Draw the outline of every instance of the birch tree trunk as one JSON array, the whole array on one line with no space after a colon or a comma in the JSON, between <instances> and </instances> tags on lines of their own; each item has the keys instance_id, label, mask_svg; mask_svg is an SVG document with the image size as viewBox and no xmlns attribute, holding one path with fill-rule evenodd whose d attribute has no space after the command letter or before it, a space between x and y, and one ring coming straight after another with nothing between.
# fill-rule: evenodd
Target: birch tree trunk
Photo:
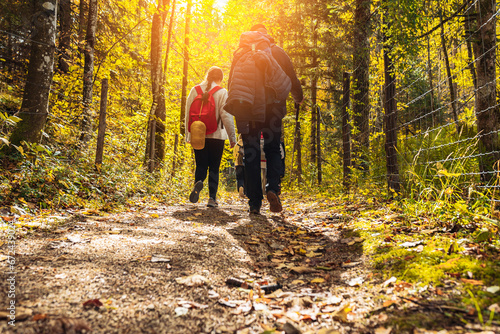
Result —
<instances>
[{"instance_id":1,"label":"birch tree trunk","mask_svg":"<svg viewBox=\"0 0 500 334\"><path fill-rule=\"evenodd\" d=\"M14 145L19 145L21 141L34 142L38 142L41 136L41 132L45 124L48 113L49 94L53 76L57 15L57 11L58 7L57 0L37 0L35 3L35 9L33 17L33 26L30 58L28 70L21 108L18 115L22 119L13 131L10 137L10 142Z\"/></svg>"}]
</instances>

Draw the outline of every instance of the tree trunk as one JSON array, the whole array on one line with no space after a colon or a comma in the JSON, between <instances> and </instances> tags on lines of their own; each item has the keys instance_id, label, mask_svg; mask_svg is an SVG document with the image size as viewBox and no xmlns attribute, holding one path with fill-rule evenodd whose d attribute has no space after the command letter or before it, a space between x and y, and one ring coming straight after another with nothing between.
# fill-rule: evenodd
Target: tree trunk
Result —
<instances>
[{"instance_id":1,"label":"tree trunk","mask_svg":"<svg viewBox=\"0 0 500 334\"><path fill-rule=\"evenodd\" d=\"M86 19L86 13L88 12L86 0L80 0L79 7L79 17L78 36L78 40L77 42L80 53L84 52L83 46L84 44L85 28L87 24Z\"/></svg>"},{"instance_id":2,"label":"tree trunk","mask_svg":"<svg viewBox=\"0 0 500 334\"><path fill-rule=\"evenodd\" d=\"M430 106L432 113L432 127L436 126L436 114L434 111L435 106L434 101L434 94L433 77L432 64L430 54L430 38L431 37L427 36L427 48L428 68L428 73L430 92L430 96L431 102L430 100L431 106Z\"/></svg>"},{"instance_id":3,"label":"tree trunk","mask_svg":"<svg viewBox=\"0 0 500 334\"><path fill-rule=\"evenodd\" d=\"M17 124L11 135L10 140L13 145L19 145L21 141L34 142L38 142L41 136L41 132L45 124L48 113L48 107L50 90L53 74L56 32L57 26L57 0L37 0L35 3L35 9L33 17L33 26L31 40L31 51L27 77L23 95L23 99L19 115L22 120Z\"/></svg>"},{"instance_id":4,"label":"tree trunk","mask_svg":"<svg viewBox=\"0 0 500 334\"><path fill-rule=\"evenodd\" d=\"M356 168L367 171L369 167L366 154L369 149L369 75L370 53L370 44L369 40L370 32L370 12L371 0L356 0L356 6L354 15L353 52L353 97L352 106L354 126L358 131L353 136L353 142L354 164Z\"/></svg>"},{"instance_id":5,"label":"tree trunk","mask_svg":"<svg viewBox=\"0 0 500 334\"><path fill-rule=\"evenodd\" d=\"M344 72L343 75L343 84L342 113L342 130L343 164L343 183L344 191L348 191L350 187L351 159L351 131L349 121L349 113L348 111L350 99L350 77L348 73Z\"/></svg>"},{"instance_id":6,"label":"tree trunk","mask_svg":"<svg viewBox=\"0 0 500 334\"><path fill-rule=\"evenodd\" d=\"M295 176L300 184L302 181L302 167L301 160L302 162L301 151L300 116L300 105L296 103L295 108L296 113L295 116L295 121L294 142L292 156L290 176L290 183L292 183ZM297 162L296 167L294 173L294 159L295 155Z\"/></svg>"},{"instance_id":7,"label":"tree trunk","mask_svg":"<svg viewBox=\"0 0 500 334\"><path fill-rule=\"evenodd\" d=\"M93 112L92 109L93 82L94 62L95 37L97 21L97 0L89 0L88 22L86 36L86 44L84 52L85 58L83 80L83 97L82 101L83 105L80 140L82 148L86 148L91 137L92 121Z\"/></svg>"},{"instance_id":8,"label":"tree trunk","mask_svg":"<svg viewBox=\"0 0 500 334\"><path fill-rule=\"evenodd\" d=\"M500 159L498 134L499 124L499 111L496 105L496 49L496 0L479 0L477 4L477 22L476 35L474 39L473 48L476 64L477 83L476 106L475 110L476 116L477 128L479 136L479 152L483 155L478 158L481 175L481 181L487 183L495 179L494 168L494 164Z\"/></svg>"},{"instance_id":9,"label":"tree trunk","mask_svg":"<svg viewBox=\"0 0 500 334\"><path fill-rule=\"evenodd\" d=\"M176 171L177 157L178 143L179 139L179 135L175 133L174 138L174 143L173 154L172 167L171 176L172 178L175 177Z\"/></svg>"},{"instance_id":10,"label":"tree trunk","mask_svg":"<svg viewBox=\"0 0 500 334\"><path fill-rule=\"evenodd\" d=\"M71 24L71 0L60 0L59 5L59 19L60 23L59 44L59 52L58 67L62 72L67 73L69 70L69 64L71 48L71 31L72 33Z\"/></svg>"},{"instance_id":11,"label":"tree trunk","mask_svg":"<svg viewBox=\"0 0 500 334\"><path fill-rule=\"evenodd\" d=\"M397 106L395 98L396 87L395 82L394 68L390 54L391 48L387 41L387 37L384 35L384 53L385 91L384 98L385 120L385 129L386 141L385 146L386 156L387 182L388 188L390 193L400 193L400 180L397 155Z\"/></svg>"},{"instance_id":12,"label":"tree trunk","mask_svg":"<svg viewBox=\"0 0 500 334\"><path fill-rule=\"evenodd\" d=\"M164 65L163 76L162 80L164 88L165 88L166 82L166 75L168 67L169 53L170 51L172 32L174 24L174 20L175 10L176 0L173 0L171 8L171 14L169 23L167 40L165 56Z\"/></svg>"},{"instance_id":13,"label":"tree trunk","mask_svg":"<svg viewBox=\"0 0 500 334\"><path fill-rule=\"evenodd\" d=\"M166 118L164 94L163 92L162 49L163 23L165 2L169 0L159 0L157 10L153 16L151 32L151 75L153 104L149 126L153 128L148 130L148 144L146 147L146 155L148 163L148 169L150 173L158 167L160 162L164 160L165 141L164 139L165 127L164 123Z\"/></svg>"},{"instance_id":14,"label":"tree trunk","mask_svg":"<svg viewBox=\"0 0 500 334\"><path fill-rule=\"evenodd\" d=\"M445 33L443 21L442 16L442 12L440 9L439 13L441 26L441 40L443 52L448 79L449 88L450 94L450 99L452 110L452 114L453 118L456 128L457 136L460 132L460 128L458 120L458 116L456 96L455 87L451 70L447 49L445 37Z\"/></svg>"},{"instance_id":15,"label":"tree trunk","mask_svg":"<svg viewBox=\"0 0 500 334\"><path fill-rule=\"evenodd\" d=\"M180 134L185 136L185 127L184 122L186 110L187 88L188 78L189 56L189 40L190 26L191 14L192 0L188 0L186 9L185 18L185 29L184 36L185 34L184 53L183 72L182 83L181 102L180 125Z\"/></svg>"},{"instance_id":16,"label":"tree trunk","mask_svg":"<svg viewBox=\"0 0 500 334\"><path fill-rule=\"evenodd\" d=\"M99 121L97 140L96 152L95 165L97 170L100 172L103 159L104 141L105 137L106 123L106 114L108 94L108 79L103 79L101 89Z\"/></svg>"},{"instance_id":17,"label":"tree trunk","mask_svg":"<svg viewBox=\"0 0 500 334\"><path fill-rule=\"evenodd\" d=\"M320 134L321 126L321 110L319 106L316 106L317 111L316 120L317 118L316 135L317 145L316 143L317 151L317 158L316 162L317 168L317 178L318 184L319 186L322 182L322 165L321 144L321 138Z\"/></svg>"},{"instance_id":18,"label":"tree trunk","mask_svg":"<svg viewBox=\"0 0 500 334\"><path fill-rule=\"evenodd\" d=\"M317 152L316 148L317 142L317 103L317 85L318 79L317 75L318 59L316 51L317 45L317 23L313 29L313 40L312 61L312 67L311 90L311 107L310 138L310 163L315 164L317 160Z\"/></svg>"}]
</instances>

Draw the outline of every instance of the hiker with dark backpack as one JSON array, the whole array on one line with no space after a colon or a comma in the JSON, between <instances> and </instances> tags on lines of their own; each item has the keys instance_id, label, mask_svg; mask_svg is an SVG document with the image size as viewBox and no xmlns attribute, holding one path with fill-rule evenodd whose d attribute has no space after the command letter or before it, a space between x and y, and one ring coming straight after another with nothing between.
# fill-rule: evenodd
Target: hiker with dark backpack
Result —
<instances>
[{"instance_id":1,"label":"hiker with dark backpack","mask_svg":"<svg viewBox=\"0 0 500 334\"><path fill-rule=\"evenodd\" d=\"M227 90L219 86L223 79L223 71L218 67L213 66L209 69L205 80L200 84L192 88L186 102L186 111L185 123L186 133L185 140L193 145L195 156L196 167L195 172L195 182L189 198L190 202L197 203L208 171L208 181L209 197L207 207L218 207L217 194L219 178L219 169L225 142L228 138L232 149L236 143L235 129L233 116L227 113L223 108L227 98Z\"/></svg>"},{"instance_id":2,"label":"hiker with dark backpack","mask_svg":"<svg viewBox=\"0 0 500 334\"><path fill-rule=\"evenodd\" d=\"M282 168L280 149L280 144L282 120L286 113L286 99L290 91L296 103L302 103L303 97L302 89L290 59L283 49L275 45L273 38L268 35L265 26L258 24L240 36L239 48L235 51L230 74L228 86L229 90L228 99L224 108L235 117L238 132L242 133L245 159L245 171L248 185L245 193L249 199L249 213L254 214L260 214L263 197L263 191L261 185L261 156L260 139L262 134L264 141L264 151L267 165L266 176L267 182L265 191L270 207L270 212L282 212L282 205L279 197L280 189L280 175Z\"/></svg>"}]
</instances>

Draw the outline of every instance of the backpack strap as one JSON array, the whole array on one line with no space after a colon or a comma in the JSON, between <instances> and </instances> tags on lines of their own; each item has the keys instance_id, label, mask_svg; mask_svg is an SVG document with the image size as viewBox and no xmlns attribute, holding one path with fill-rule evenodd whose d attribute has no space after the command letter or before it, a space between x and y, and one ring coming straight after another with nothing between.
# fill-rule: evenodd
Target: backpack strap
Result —
<instances>
[{"instance_id":1,"label":"backpack strap","mask_svg":"<svg viewBox=\"0 0 500 334\"><path fill-rule=\"evenodd\" d=\"M219 86L215 86L215 87L211 89L208 93L210 95L212 95L219 90L223 88Z\"/></svg>"},{"instance_id":2,"label":"backpack strap","mask_svg":"<svg viewBox=\"0 0 500 334\"><path fill-rule=\"evenodd\" d=\"M196 92L197 90L198 95L203 95L203 91L202 89L198 84L196 87L195 85Z\"/></svg>"},{"instance_id":3,"label":"backpack strap","mask_svg":"<svg viewBox=\"0 0 500 334\"><path fill-rule=\"evenodd\" d=\"M215 87L211 89L208 93L211 97L215 92L216 92L221 89L223 88L219 86L215 86ZM222 124L222 119L220 116L217 122L217 123L221 125L221 129L225 128L224 127L223 122ZM217 117L217 112L216 114L216 119Z\"/></svg>"}]
</instances>

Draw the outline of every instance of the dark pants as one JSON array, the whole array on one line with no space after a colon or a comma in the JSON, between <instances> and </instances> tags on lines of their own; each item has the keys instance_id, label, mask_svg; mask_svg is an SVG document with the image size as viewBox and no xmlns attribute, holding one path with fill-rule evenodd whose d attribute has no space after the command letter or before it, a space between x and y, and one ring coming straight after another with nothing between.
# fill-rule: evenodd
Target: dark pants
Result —
<instances>
[{"instance_id":1,"label":"dark pants","mask_svg":"<svg viewBox=\"0 0 500 334\"><path fill-rule=\"evenodd\" d=\"M204 181L207 176L207 170L208 172L208 178L209 196L215 200L217 194L219 178L219 169L224 147L224 140L219 139L205 138L205 147L201 150L194 150L195 154L196 167L195 174L195 182L200 181L198 180Z\"/></svg>"},{"instance_id":2,"label":"dark pants","mask_svg":"<svg viewBox=\"0 0 500 334\"><path fill-rule=\"evenodd\" d=\"M279 193L280 175L282 168L282 164L280 152L280 146L282 115L278 112L276 112L272 109L266 111L266 119L263 123L257 122L250 123L249 134L242 134L244 147L245 165L245 171L247 179L247 185L246 194L249 199L249 206L261 208L263 196L261 184L261 163L260 140L262 132L264 139L264 151L267 163L267 167L266 176L267 180L266 191L273 191L278 194Z\"/></svg>"}]
</instances>

